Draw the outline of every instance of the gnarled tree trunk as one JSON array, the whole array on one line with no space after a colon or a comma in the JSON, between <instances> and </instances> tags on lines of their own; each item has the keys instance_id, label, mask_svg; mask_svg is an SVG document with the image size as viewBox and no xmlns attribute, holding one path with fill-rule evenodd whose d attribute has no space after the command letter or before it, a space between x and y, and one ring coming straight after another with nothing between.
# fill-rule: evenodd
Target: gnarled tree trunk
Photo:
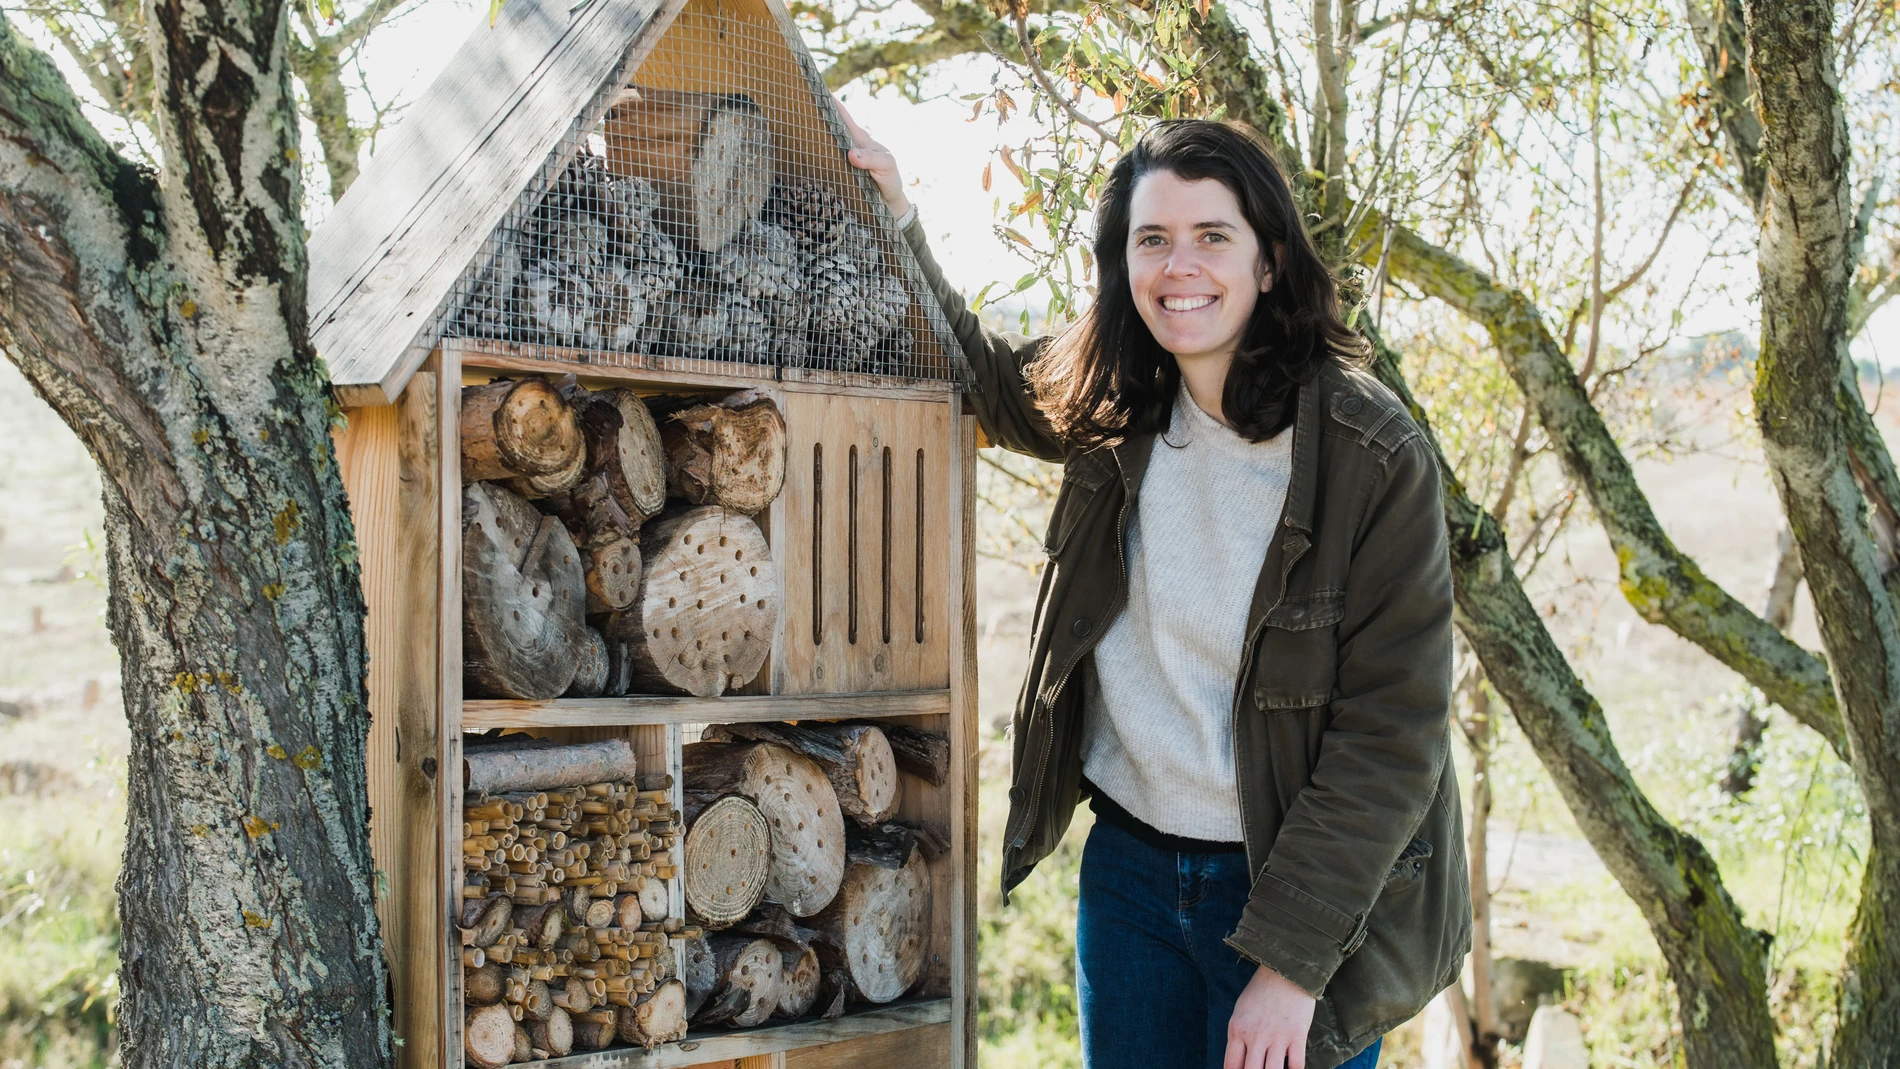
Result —
<instances>
[{"instance_id":1,"label":"gnarled tree trunk","mask_svg":"<svg viewBox=\"0 0 1900 1069\"><path fill-rule=\"evenodd\" d=\"M0 21L0 346L84 442L101 469L111 581L108 622L121 656L130 736L127 849L120 882L124 1065L380 1067L390 1061L385 972L372 897L365 766L367 716L362 598L351 525L331 441L326 379L306 336L298 130L285 51L287 7L254 1L215 6L166 0L147 6L163 174L142 173L100 138L49 61Z\"/></svg>"}]
</instances>

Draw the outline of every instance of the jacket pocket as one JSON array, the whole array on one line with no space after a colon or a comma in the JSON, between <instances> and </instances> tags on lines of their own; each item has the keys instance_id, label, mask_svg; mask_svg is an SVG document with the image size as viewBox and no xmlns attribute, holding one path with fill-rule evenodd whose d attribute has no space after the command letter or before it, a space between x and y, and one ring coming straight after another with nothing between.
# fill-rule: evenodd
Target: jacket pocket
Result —
<instances>
[{"instance_id":1,"label":"jacket pocket","mask_svg":"<svg viewBox=\"0 0 1900 1069\"><path fill-rule=\"evenodd\" d=\"M1045 553L1052 558L1060 554L1097 491L1111 475L1093 455L1081 455L1066 463L1057 499L1052 509L1044 544Z\"/></svg>"},{"instance_id":2,"label":"jacket pocket","mask_svg":"<svg viewBox=\"0 0 1900 1069\"><path fill-rule=\"evenodd\" d=\"M1330 703L1337 675L1337 627L1344 614L1344 594L1340 591L1323 591L1311 594L1286 596L1268 611L1254 666L1254 696L1257 706L1264 711L1304 708Z\"/></svg>"}]
</instances>

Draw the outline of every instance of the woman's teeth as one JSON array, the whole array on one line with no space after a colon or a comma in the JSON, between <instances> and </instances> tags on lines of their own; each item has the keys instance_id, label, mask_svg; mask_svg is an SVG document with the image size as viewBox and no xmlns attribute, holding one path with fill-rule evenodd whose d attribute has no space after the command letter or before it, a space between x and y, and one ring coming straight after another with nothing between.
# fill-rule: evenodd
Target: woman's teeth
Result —
<instances>
[{"instance_id":1,"label":"woman's teeth","mask_svg":"<svg viewBox=\"0 0 1900 1069\"><path fill-rule=\"evenodd\" d=\"M1214 302L1215 297L1208 295L1187 297L1161 297L1161 304L1167 311L1192 311L1206 306Z\"/></svg>"}]
</instances>

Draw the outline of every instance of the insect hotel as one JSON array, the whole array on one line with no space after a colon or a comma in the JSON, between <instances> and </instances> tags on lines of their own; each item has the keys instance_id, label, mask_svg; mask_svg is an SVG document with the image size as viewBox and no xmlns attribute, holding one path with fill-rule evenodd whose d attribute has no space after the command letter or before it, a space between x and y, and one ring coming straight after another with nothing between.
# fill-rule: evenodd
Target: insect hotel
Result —
<instances>
[{"instance_id":1,"label":"insect hotel","mask_svg":"<svg viewBox=\"0 0 1900 1069\"><path fill-rule=\"evenodd\" d=\"M778 0L512 0L482 23L312 237L309 298L313 336L348 418L336 441L354 515L368 613L372 836L401 1063L409 1067L968 1066L974 1045L975 670L971 621L974 422L961 409L967 367L888 211L843 157L848 143L829 93Z\"/></svg>"}]
</instances>

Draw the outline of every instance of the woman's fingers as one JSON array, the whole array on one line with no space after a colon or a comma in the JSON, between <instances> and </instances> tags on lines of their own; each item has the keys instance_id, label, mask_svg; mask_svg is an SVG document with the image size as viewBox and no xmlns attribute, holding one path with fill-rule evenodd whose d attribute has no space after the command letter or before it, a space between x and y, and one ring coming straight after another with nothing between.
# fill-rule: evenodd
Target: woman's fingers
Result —
<instances>
[{"instance_id":1,"label":"woman's fingers","mask_svg":"<svg viewBox=\"0 0 1900 1069\"><path fill-rule=\"evenodd\" d=\"M894 155L859 125L839 101L838 108L854 146L847 154L848 162L869 174L878 187L880 195L893 216L901 216L910 208Z\"/></svg>"},{"instance_id":2,"label":"woman's fingers","mask_svg":"<svg viewBox=\"0 0 1900 1069\"><path fill-rule=\"evenodd\" d=\"M1244 1040L1230 1034L1226 1046L1225 1056L1223 1062L1223 1069L1246 1069L1245 1061L1247 1046Z\"/></svg>"}]
</instances>

